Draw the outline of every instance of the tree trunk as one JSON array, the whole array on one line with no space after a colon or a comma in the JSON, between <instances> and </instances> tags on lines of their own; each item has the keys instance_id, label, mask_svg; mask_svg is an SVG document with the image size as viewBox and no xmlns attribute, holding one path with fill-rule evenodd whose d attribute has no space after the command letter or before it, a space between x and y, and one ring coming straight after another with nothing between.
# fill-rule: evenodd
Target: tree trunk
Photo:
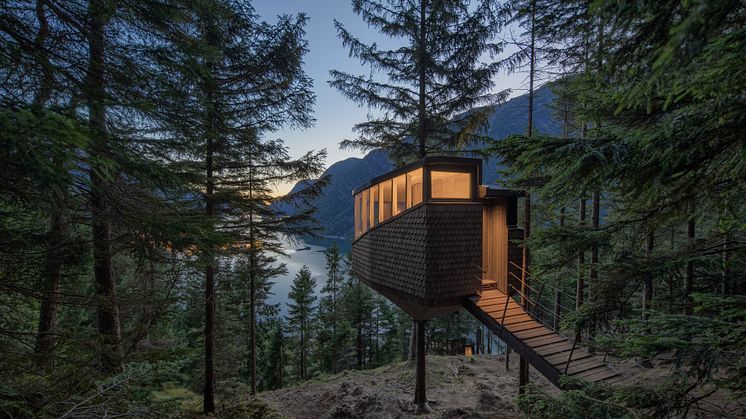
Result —
<instances>
[{"instance_id":1,"label":"tree trunk","mask_svg":"<svg viewBox=\"0 0 746 419\"><path fill-rule=\"evenodd\" d=\"M415 320L412 320L410 330L410 335L409 348L407 358L410 361L414 361L416 357L416 324Z\"/></svg>"},{"instance_id":2,"label":"tree trunk","mask_svg":"<svg viewBox=\"0 0 746 419\"><path fill-rule=\"evenodd\" d=\"M584 286L585 288L584 276L585 252L581 250L578 256L578 276L576 294L576 308L578 309L584 304ZM586 211L586 200L581 197L579 208L579 227L583 227L585 225Z\"/></svg>"},{"instance_id":3,"label":"tree trunk","mask_svg":"<svg viewBox=\"0 0 746 419\"><path fill-rule=\"evenodd\" d=\"M651 273L645 274L642 304L642 317L645 321L648 317L648 311L652 308L653 290L653 274ZM652 254L654 247L654 233L652 229L648 233L646 240L646 255L649 263L651 262Z\"/></svg>"},{"instance_id":4,"label":"tree trunk","mask_svg":"<svg viewBox=\"0 0 746 419\"><path fill-rule=\"evenodd\" d=\"M249 199L250 203L249 216L249 277L250 333L250 361L251 377L250 394L255 395L257 391L257 357L256 353L257 349L256 328L256 262L257 244L255 240L254 229L253 204L253 172L250 159L249 163Z\"/></svg>"},{"instance_id":5,"label":"tree trunk","mask_svg":"<svg viewBox=\"0 0 746 419\"><path fill-rule=\"evenodd\" d=\"M416 324L417 341L416 380L414 404L415 404L415 414L423 414L430 413L431 410L427 402L426 391L426 366L425 335L425 328L426 322L423 320L418 320Z\"/></svg>"},{"instance_id":6,"label":"tree trunk","mask_svg":"<svg viewBox=\"0 0 746 419\"><path fill-rule=\"evenodd\" d=\"M598 277L599 247L595 240L591 248L591 257L589 269L589 289L588 296L589 302L593 302L596 297L597 290L596 289ZM600 219L600 190L594 189L592 197L591 222L591 226L594 231L598 231Z\"/></svg>"},{"instance_id":7,"label":"tree trunk","mask_svg":"<svg viewBox=\"0 0 746 419\"><path fill-rule=\"evenodd\" d=\"M110 191L111 170L102 161L108 158L108 136L106 124L105 86L104 76L105 70L105 29L108 11L104 1L92 1L89 6L90 15L88 36L89 48L89 58L87 88L87 100L89 116L89 123L93 133L90 170L91 194L90 198L92 231L93 263L98 324L99 333L104 346L100 358L102 369L106 372L120 372L122 365L121 329L112 261L113 253L111 242L111 210L107 195Z\"/></svg>"},{"instance_id":8,"label":"tree trunk","mask_svg":"<svg viewBox=\"0 0 746 419\"><path fill-rule=\"evenodd\" d=\"M727 249L729 241L729 235L726 234L723 241L723 250L721 256L722 271L721 282L721 293L723 296L727 296L731 293L730 280L730 253Z\"/></svg>"},{"instance_id":9,"label":"tree trunk","mask_svg":"<svg viewBox=\"0 0 746 419\"><path fill-rule=\"evenodd\" d=\"M419 51L418 68L419 72L418 79L419 84L418 101L418 128L417 132L418 152L420 158L424 158L427 153L426 147L427 131L426 89L426 70L425 66L427 41L426 36L426 11L428 0L420 0L419 41Z\"/></svg>"},{"instance_id":10,"label":"tree trunk","mask_svg":"<svg viewBox=\"0 0 746 419\"><path fill-rule=\"evenodd\" d=\"M364 358L363 337L363 333L362 318L358 318L357 325L356 349L357 361L357 368L360 369L364 368Z\"/></svg>"},{"instance_id":11,"label":"tree trunk","mask_svg":"<svg viewBox=\"0 0 746 419\"><path fill-rule=\"evenodd\" d=\"M42 293L35 349L37 357L36 361L38 368L47 369L51 364L55 341L55 325L58 309L58 302L62 270L62 257L60 250L66 229L62 214L63 198L54 192L50 212L50 222L44 268L42 274ZM51 95L54 82L46 49L46 42L49 32L49 28L45 8L46 0L37 0L35 11L39 26L35 41L35 45L41 68L41 77L40 84L33 101L34 105L40 107L45 106ZM59 167L61 162L55 161L52 163Z\"/></svg>"},{"instance_id":12,"label":"tree trunk","mask_svg":"<svg viewBox=\"0 0 746 419\"><path fill-rule=\"evenodd\" d=\"M203 406L203 410L205 414L214 413L215 409L214 396L214 386L215 382L214 369L214 322L215 306L214 302L215 296L215 261L213 251L210 247L207 252L207 262L205 272L205 327L204 331L205 339L205 382ZM207 176L206 201L206 212L208 217L212 219L215 215L214 202L213 157L213 149L214 145L211 139L207 140L207 156L206 160Z\"/></svg>"},{"instance_id":13,"label":"tree trunk","mask_svg":"<svg viewBox=\"0 0 746 419\"><path fill-rule=\"evenodd\" d=\"M530 191L526 191L524 202L524 234L523 253L522 258L523 262L521 280L521 304L525 306L530 291L528 273L530 266L530 249L528 248L527 241L530 236L531 228L531 195ZM533 113L534 91L535 67L536 56L535 53L535 0L531 0L531 23L530 60L529 79L527 133L527 137L532 139L533 133Z\"/></svg>"},{"instance_id":14,"label":"tree trunk","mask_svg":"<svg viewBox=\"0 0 746 419\"><path fill-rule=\"evenodd\" d=\"M684 315L693 315L693 302L692 297L694 277L694 261L691 259L694 257L695 247L695 220L692 214L687 223L687 238L688 258L686 264L686 268L684 290L685 304Z\"/></svg>"},{"instance_id":15,"label":"tree trunk","mask_svg":"<svg viewBox=\"0 0 746 419\"><path fill-rule=\"evenodd\" d=\"M305 337L305 321L301 321L300 342L300 379L305 381L306 375L306 361L305 357L306 351L305 344L306 346Z\"/></svg>"},{"instance_id":16,"label":"tree trunk","mask_svg":"<svg viewBox=\"0 0 746 419\"><path fill-rule=\"evenodd\" d=\"M59 208L51 210L49 244L46 253L43 274L42 296L35 348L37 356L37 366L43 369L48 368L51 364L55 341L55 326L58 309L62 269L60 248L65 228Z\"/></svg>"},{"instance_id":17,"label":"tree trunk","mask_svg":"<svg viewBox=\"0 0 746 419\"><path fill-rule=\"evenodd\" d=\"M519 364L519 395L524 394L525 390L525 386L529 383L529 366L527 361L521 356Z\"/></svg>"},{"instance_id":18,"label":"tree trunk","mask_svg":"<svg viewBox=\"0 0 746 419\"><path fill-rule=\"evenodd\" d=\"M598 280L599 245L594 241L591 248L591 257L589 269L588 288L588 299L592 304L596 298ZM592 194L591 225L594 233L598 231L600 218L600 193L599 189L595 189ZM596 320L594 316L589 323L589 336L593 337L596 332Z\"/></svg>"}]
</instances>

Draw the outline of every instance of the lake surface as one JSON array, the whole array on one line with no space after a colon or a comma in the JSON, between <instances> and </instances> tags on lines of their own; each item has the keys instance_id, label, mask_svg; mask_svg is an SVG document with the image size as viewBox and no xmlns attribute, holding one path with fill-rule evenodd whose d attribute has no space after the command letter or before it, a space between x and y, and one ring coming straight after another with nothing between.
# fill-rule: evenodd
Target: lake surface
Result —
<instances>
[{"instance_id":1,"label":"lake surface","mask_svg":"<svg viewBox=\"0 0 746 419\"><path fill-rule=\"evenodd\" d=\"M342 240L325 239L296 239L292 242L287 240L284 244L286 255L277 256L278 263L284 263L288 271L286 275L276 277L272 280L276 283L272 286L272 294L268 299L269 304L281 303L280 310L283 315L287 310L286 302L288 294L291 288L292 282L296 275L304 265L308 267L316 281L316 289L317 295L327 280L326 269L326 261L324 252L334 241L340 248L340 253L344 255L349 252L351 245L349 241Z\"/></svg>"}]
</instances>

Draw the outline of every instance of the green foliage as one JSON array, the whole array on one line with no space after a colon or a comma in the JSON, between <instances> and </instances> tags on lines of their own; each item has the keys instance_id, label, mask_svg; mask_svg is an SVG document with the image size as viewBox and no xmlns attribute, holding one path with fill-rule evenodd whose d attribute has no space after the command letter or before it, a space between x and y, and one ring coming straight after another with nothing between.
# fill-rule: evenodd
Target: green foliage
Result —
<instances>
[{"instance_id":1,"label":"green foliage","mask_svg":"<svg viewBox=\"0 0 746 419\"><path fill-rule=\"evenodd\" d=\"M360 148L364 150L383 148L398 162L431 153L437 153L483 140L481 132L492 106L506 97L506 92L492 93L493 78L500 69L500 62L482 62L482 56L495 57L503 47L492 40L497 29L494 6L488 1L469 2L461 1L399 1L387 2L360 0L353 2L353 10L370 26L377 29L384 35L400 42L400 46L390 49L382 49L376 44L368 45L357 38L340 23L335 21L338 35L351 54L379 77L351 74L332 69L330 85L360 106L364 105L382 111L382 115L357 124L353 127L359 135L357 139L343 141L341 146Z\"/></svg>"}]
</instances>

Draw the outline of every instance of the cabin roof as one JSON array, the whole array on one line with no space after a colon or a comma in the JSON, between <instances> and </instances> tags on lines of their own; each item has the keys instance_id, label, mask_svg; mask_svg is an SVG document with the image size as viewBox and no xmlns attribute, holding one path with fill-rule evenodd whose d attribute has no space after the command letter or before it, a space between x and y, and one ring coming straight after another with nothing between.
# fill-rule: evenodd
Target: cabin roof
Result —
<instances>
[{"instance_id":1,"label":"cabin roof","mask_svg":"<svg viewBox=\"0 0 746 419\"><path fill-rule=\"evenodd\" d=\"M353 190L352 193L354 195L369 187L386 180L390 179L417 168L433 164L451 164L475 166L479 166L478 177L481 177L481 170L482 160L475 158L456 157L450 156L429 156L371 179L360 185Z\"/></svg>"},{"instance_id":2,"label":"cabin roof","mask_svg":"<svg viewBox=\"0 0 746 419\"><path fill-rule=\"evenodd\" d=\"M522 197L526 194L525 190L510 189L502 188L492 185L480 185L479 194L481 198L495 198L518 197Z\"/></svg>"}]
</instances>

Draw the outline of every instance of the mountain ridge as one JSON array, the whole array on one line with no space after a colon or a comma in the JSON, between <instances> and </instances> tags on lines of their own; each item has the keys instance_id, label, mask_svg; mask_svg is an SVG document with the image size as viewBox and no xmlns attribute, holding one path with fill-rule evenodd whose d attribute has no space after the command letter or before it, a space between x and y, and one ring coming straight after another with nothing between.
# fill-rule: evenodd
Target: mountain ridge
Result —
<instances>
[{"instance_id":1,"label":"mountain ridge","mask_svg":"<svg viewBox=\"0 0 746 419\"><path fill-rule=\"evenodd\" d=\"M372 150L362 158L352 157L333 163L319 178L331 176L331 180L320 196L315 199L313 204L316 208L315 218L324 229L323 235L332 237L349 239L352 235L353 205L352 190L372 178L383 174L393 169L395 165L388 159L385 150ZM524 94L509 100L503 104L496 107L495 111L490 118L486 134L491 138L500 140L508 136L525 132L528 103L528 95ZM534 97L534 123L535 131L543 134L556 135L561 131L561 122L554 117L551 106L554 96L549 87L545 85L536 91ZM483 159L483 183L494 183L499 180L498 171L499 162L495 158ZM291 193L300 190L316 180L312 179L298 182L292 189ZM288 207L280 210L291 211Z\"/></svg>"}]
</instances>

